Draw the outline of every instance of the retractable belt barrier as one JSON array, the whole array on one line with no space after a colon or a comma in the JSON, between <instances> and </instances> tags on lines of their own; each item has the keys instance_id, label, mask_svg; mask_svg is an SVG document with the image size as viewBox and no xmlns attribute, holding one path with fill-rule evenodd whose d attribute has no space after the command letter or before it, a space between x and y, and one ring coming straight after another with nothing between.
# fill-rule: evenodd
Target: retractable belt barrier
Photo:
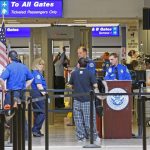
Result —
<instances>
[{"instance_id":1,"label":"retractable belt barrier","mask_svg":"<svg viewBox=\"0 0 150 150\"><path fill-rule=\"evenodd\" d=\"M150 101L150 98L145 97L149 95L150 95L150 93L146 92L140 93L102 93L98 94L93 92L95 91L90 91L90 93L67 94L63 95L50 95L50 97L76 97L85 96L89 96L91 97L90 120L90 145L86 146L83 146L86 148L90 146L91 147L92 146L93 148L98 147L93 144L93 106L92 108L93 100L94 102L96 96L100 96L119 95L126 95L133 96L137 95L140 96L142 104L142 122L143 120L142 126L143 124L142 130L143 146L143 150L146 150L146 133L145 114L145 101ZM13 118L13 150L25 150L25 136L23 130L24 132L25 118L25 103L23 102L20 104L18 104L18 108L16 109L14 109L13 117L12 117L9 119ZM49 150L49 137L48 118L48 112L57 112L56 110L52 110L54 111L48 109L48 100L49 96L47 93L46 95L38 98L34 98L30 97L28 99L28 150L32 150L32 135L31 128L32 116L32 112L34 109L32 110L32 103L35 102L43 100L45 100L45 150ZM0 142L0 149L3 150L4 148L4 127L5 117L5 113L0 113ZM70 90L55 90L49 89L51 90L47 90L47 92L72 92L74 91ZM26 90L26 92L29 92L31 90ZM13 96L13 91L11 91L12 93ZM65 113L65 110L61 110L64 111ZM12 100L13 102L13 97Z\"/></svg>"}]
</instances>

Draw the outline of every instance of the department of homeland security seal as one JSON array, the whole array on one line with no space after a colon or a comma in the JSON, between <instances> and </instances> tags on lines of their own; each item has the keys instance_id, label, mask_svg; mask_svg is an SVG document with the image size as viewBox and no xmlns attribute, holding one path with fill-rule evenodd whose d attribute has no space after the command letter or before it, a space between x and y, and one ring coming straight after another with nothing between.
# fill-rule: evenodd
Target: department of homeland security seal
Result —
<instances>
[{"instance_id":1,"label":"department of homeland security seal","mask_svg":"<svg viewBox=\"0 0 150 150\"><path fill-rule=\"evenodd\" d=\"M129 96L127 95L109 95L111 96L107 96L107 100L106 100L108 105L111 109L119 111L119 110L123 110L128 105L129 101ZM120 88L114 88L110 90L109 93L127 93L124 89Z\"/></svg>"}]
</instances>

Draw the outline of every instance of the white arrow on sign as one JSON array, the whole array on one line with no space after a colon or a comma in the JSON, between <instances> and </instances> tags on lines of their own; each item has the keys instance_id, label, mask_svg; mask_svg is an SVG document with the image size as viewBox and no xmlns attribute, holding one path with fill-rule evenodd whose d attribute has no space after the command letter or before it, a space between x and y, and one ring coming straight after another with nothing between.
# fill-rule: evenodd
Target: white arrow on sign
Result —
<instances>
[{"instance_id":1,"label":"white arrow on sign","mask_svg":"<svg viewBox=\"0 0 150 150\"><path fill-rule=\"evenodd\" d=\"M7 10L3 8L2 10L2 14L6 14L7 12Z\"/></svg>"}]
</instances>

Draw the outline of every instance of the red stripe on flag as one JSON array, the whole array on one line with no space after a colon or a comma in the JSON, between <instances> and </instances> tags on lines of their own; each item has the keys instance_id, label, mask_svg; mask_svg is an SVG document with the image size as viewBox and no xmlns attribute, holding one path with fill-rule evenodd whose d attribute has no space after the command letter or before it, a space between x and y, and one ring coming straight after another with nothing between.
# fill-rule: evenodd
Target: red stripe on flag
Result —
<instances>
[{"instance_id":1,"label":"red stripe on flag","mask_svg":"<svg viewBox=\"0 0 150 150\"><path fill-rule=\"evenodd\" d=\"M0 53L0 59L2 62L2 59L4 64L6 64L3 66L6 66L8 62L7 54L6 56L5 56ZM1 64L1 63L0 62L0 64Z\"/></svg>"},{"instance_id":2,"label":"red stripe on flag","mask_svg":"<svg viewBox=\"0 0 150 150\"><path fill-rule=\"evenodd\" d=\"M2 61L0 59L0 64L4 67L7 65Z\"/></svg>"},{"instance_id":3,"label":"red stripe on flag","mask_svg":"<svg viewBox=\"0 0 150 150\"><path fill-rule=\"evenodd\" d=\"M1 41L0 43L0 63L3 67L7 67L6 66L8 62L8 58L6 52L6 47Z\"/></svg>"}]
</instances>

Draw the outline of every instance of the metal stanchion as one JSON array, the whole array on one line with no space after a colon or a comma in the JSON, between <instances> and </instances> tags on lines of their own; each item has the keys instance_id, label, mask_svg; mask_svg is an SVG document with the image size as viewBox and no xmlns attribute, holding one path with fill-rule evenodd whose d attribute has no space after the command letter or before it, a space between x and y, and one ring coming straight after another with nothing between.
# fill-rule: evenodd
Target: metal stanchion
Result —
<instances>
[{"instance_id":1,"label":"metal stanchion","mask_svg":"<svg viewBox=\"0 0 150 150\"><path fill-rule=\"evenodd\" d=\"M13 150L18 150L18 112L17 108L14 108L15 113L12 120L14 121L12 121L13 123L12 127L13 125L13 131L12 129L13 133L13 139L12 137L13 141Z\"/></svg>"},{"instance_id":2,"label":"metal stanchion","mask_svg":"<svg viewBox=\"0 0 150 150\"><path fill-rule=\"evenodd\" d=\"M32 109L31 111L32 107L32 99L30 96L28 99L29 104L28 102L28 150L32 150L32 111L31 113Z\"/></svg>"},{"instance_id":3,"label":"metal stanchion","mask_svg":"<svg viewBox=\"0 0 150 150\"><path fill-rule=\"evenodd\" d=\"M142 121L142 99L141 94L142 90L141 92L142 85L144 81L139 81L139 94L137 104L138 118L138 135L133 137L136 138L142 138L142 129L143 131L142 126L143 128Z\"/></svg>"},{"instance_id":4,"label":"metal stanchion","mask_svg":"<svg viewBox=\"0 0 150 150\"><path fill-rule=\"evenodd\" d=\"M21 106L22 108L22 150L25 150L25 102L22 102Z\"/></svg>"},{"instance_id":5,"label":"metal stanchion","mask_svg":"<svg viewBox=\"0 0 150 150\"><path fill-rule=\"evenodd\" d=\"M143 150L147 150L146 141L146 122L145 119L146 121L145 116L145 101L146 97L142 97L142 118L143 132Z\"/></svg>"},{"instance_id":6,"label":"metal stanchion","mask_svg":"<svg viewBox=\"0 0 150 150\"><path fill-rule=\"evenodd\" d=\"M90 144L83 146L83 148L98 148L102 147L97 145L95 143L94 145L93 131L93 126L94 128L93 123L93 100L95 99L95 95L94 91L91 91L90 94L91 98L90 103Z\"/></svg>"},{"instance_id":7,"label":"metal stanchion","mask_svg":"<svg viewBox=\"0 0 150 150\"><path fill-rule=\"evenodd\" d=\"M49 132L48 119L48 98L49 98L48 94L46 94L45 107L45 150L49 150Z\"/></svg>"},{"instance_id":8,"label":"metal stanchion","mask_svg":"<svg viewBox=\"0 0 150 150\"><path fill-rule=\"evenodd\" d=\"M14 122L13 124L13 118L10 122L10 143L12 143L13 139L13 126ZM10 91L11 101L11 108L13 108L14 100L14 92L12 91Z\"/></svg>"},{"instance_id":9,"label":"metal stanchion","mask_svg":"<svg viewBox=\"0 0 150 150\"><path fill-rule=\"evenodd\" d=\"M22 150L22 132L25 132L23 131L22 130L22 111L21 104L18 104L18 150Z\"/></svg>"},{"instance_id":10,"label":"metal stanchion","mask_svg":"<svg viewBox=\"0 0 150 150\"><path fill-rule=\"evenodd\" d=\"M0 114L0 150L4 150L5 149L4 146L4 131L5 133L4 128L5 116L4 115L1 111Z\"/></svg>"}]
</instances>

